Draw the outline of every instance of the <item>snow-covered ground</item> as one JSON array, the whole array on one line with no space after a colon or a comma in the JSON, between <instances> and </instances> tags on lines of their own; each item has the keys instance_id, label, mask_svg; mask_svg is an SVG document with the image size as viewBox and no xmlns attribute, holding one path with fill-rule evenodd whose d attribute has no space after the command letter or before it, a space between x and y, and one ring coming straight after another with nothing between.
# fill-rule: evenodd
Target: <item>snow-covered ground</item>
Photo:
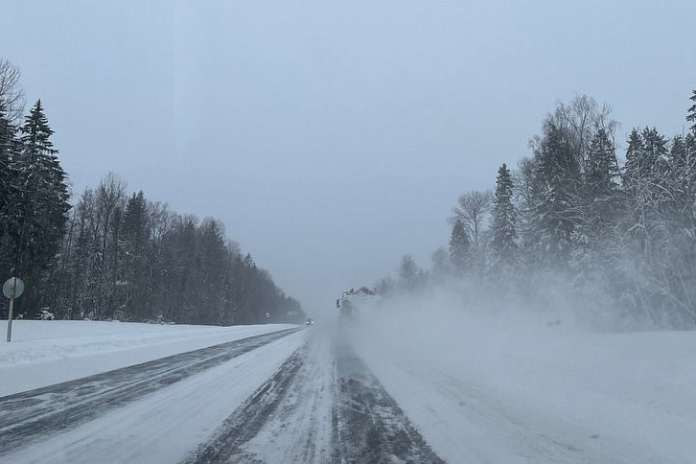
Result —
<instances>
[{"instance_id":1,"label":"snow-covered ground","mask_svg":"<svg viewBox=\"0 0 696 464\"><path fill-rule=\"evenodd\" d=\"M295 326L277 324L222 327L214 326L168 325L133 323L85 321L50 321L14 320L12 328L12 340L9 344L4 341L7 328L7 321L0 322L0 332L3 340L0 344L0 396L33 389L143 362L243 338L285 329Z\"/></svg>"},{"instance_id":2,"label":"snow-covered ground","mask_svg":"<svg viewBox=\"0 0 696 464\"><path fill-rule=\"evenodd\" d=\"M553 324L549 326L502 314L495 318L471 317L460 310L421 307L416 310L386 308L363 319L354 336L354 347L439 455L449 462L553 462L696 463L696 332L591 333Z\"/></svg>"},{"instance_id":3,"label":"snow-covered ground","mask_svg":"<svg viewBox=\"0 0 696 464\"><path fill-rule=\"evenodd\" d=\"M385 306L361 315L361 320L338 331L327 322L273 340L152 389L41 440L2 456L8 462L101 462L107 455L110 462L205 462L205 453L221 443L243 462L321 462L371 449L350 449L370 443L378 453L389 449L370 440L392 445L394 430L408 430L412 423L436 455L448 462L495 463L696 463L696 332L596 333L503 312L495 316L467 313L437 305L428 309ZM17 321L14 342L0 345L0 392L10 393L208 346L292 327L280 325L230 327L168 326L98 322ZM349 334L352 347L341 350L340 333ZM412 432L404 444L417 444L419 439ZM42 395L47 402L56 395Z\"/></svg>"},{"instance_id":4,"label":"snow-covered ground","mask_svg":"<svg viewBox=\"0 0 696 464\"><path fill-rule=\"evenodd\" d=\"M99 416L95 419L59 434L47 437L39 443L34 443L2 457L3 462L44 464L51 463L91 464L100 462L119 463L179 463L191 450L195 450L235 408L247 398L303 343L305 335L302 330L269 343L220 365L203 371L158 390L124 406Z\"/></svg>"},{"instance_id":5,"label":"snow-covered ground","mask_svg":"<svg viewBox=\"0 0 696 464\"><path fill-rule=\"evenodd\" d=\"M266 463L321 462L329 462L332 454L332 411L334 399L333 382L333 358L334 352L331 337L334 333L320 328L320 330L312 330L307 336L308 344L304 360L295 378L289 386L284 399L278 410L266 418L266 422L256 435L244 445L245 451L255 459Z\"/></svg>"}]
</instances>

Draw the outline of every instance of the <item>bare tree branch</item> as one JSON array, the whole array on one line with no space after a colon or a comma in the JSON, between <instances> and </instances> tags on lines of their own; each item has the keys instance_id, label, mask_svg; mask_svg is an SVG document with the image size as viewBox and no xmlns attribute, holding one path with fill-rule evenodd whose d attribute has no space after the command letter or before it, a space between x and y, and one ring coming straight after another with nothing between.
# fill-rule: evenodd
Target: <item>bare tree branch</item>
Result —
<instances>
[{"instance_id":1,"label":"bare tree branch","mask_svg":"<svg viewBox=\"0 0 696 464\"><path fill-rule=\"evenodd\" d=\"M0 101L3 105L7 113L7 118L13 123L19 122L24 112L25 104L25 96L22 88L20 87L19 82L21 76L21 72L7 60L0 58Z\"/></svg>"},{"instance_id":2,"label":"bare tree branch","mask_svg":"<svg viewBox=\"0 0 696 464\"><path fill-rule=\"evenodd\" d=\"M459 206L453 208L453 215L450 221L454 222L458 219L461 221L471 238L476 249L479 249L479 239L485 217L490 210L492 205L493 195L489 189L485 191L475 191L469 192L459 197L458 202Z\"/></svg>"}]
</instances>

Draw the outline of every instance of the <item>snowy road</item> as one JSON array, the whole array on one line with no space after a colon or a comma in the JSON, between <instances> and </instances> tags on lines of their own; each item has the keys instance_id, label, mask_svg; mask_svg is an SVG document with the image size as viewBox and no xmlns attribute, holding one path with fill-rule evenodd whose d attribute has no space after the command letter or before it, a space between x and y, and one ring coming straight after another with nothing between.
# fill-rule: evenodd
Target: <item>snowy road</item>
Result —
<instances>
[{"instance_id":1,"label":"snowy road","mask_svg":"<svg viewBox=\"0 0 696 464\"><path fill-rule=\"evenodd\" d=\"M447 462L485 463L623 463L630 464L639 463L696 462L672 460L658 454L645 443L628 436L620 430L608 432L591 423L576 421L572 418L550 413L541 405L534 405L518 392L511 392L480 384L474 379L463 379L438 369L424 365L413 366L406 363L386 363L378 366L383 360L370 362L384 376L386 385L397 400L402 401L410 417L422 427L424 436Z\"/></svg>"},{"instance_id":2,"label":"snowy road","mask_svg":"<svg viewBox=\"0 0 696 464\"><path fill-rule=\"evenodd\" d=\"M303 330L286 330L247 338L69 382L0 398L0 463L218 463L378 463L401 462L428 463L537 463L638 463L695 462L691 423L680 418L657 415L603 401L606 415L590 408L581 389L572 390L574 401L562 414L551 392L566 394L566 390L555 386L538 402L528 389L535 384L507 366L505 374L519 382L497 384L487 377L456 368L464 363L460 356L454 364L429 354L422 343L409 350L395 342L371 344L369 338L343 337L331 328L319 327ZM626 419L635 419L636 427L628 430ZM637 439L636 431L657 439Z\"/></svg>"},{"instance_id":3,"label":"snowy road","mask_svg":"<svg viewBox=\"0 0 696 464\"><path fill-rule=\"evenodd\" d=\"M411 314L400 311L397 317L376 317L353 333L353 347L434 450L445 461L455 463L696 463L696 343L696 334L683 332L615 334L550 329L545 325L521 322L513 327L507 322L461 317L456 312L444 313L425 322L419 311Z\"/></svg>"},{"instance_id":4,"label":"snowy road","mask_svg":"<svg viewBox=\"0 0 696 464\"><path fill-rule=\"evenodd\" d=\"M339 340L330 340L325 333L312 332L308 341L287 359L278 371L229 417L211 438L186 460L186 464L224 463L378 463L401 462L434 463L444 462L434 454L395 402L365 365L354 353L351 347Z\"/></svg>"},{"instance_id":5,"label":"snowy road","mask_svg":"<svg viewBox=\"0 0 696 464\"><path fill-rule=\"evenodd\" d=\"M202 373L295 332L300 329L289 329L221 344L95 375L89 377L12 395L0 398L0 458L17 447L36 448L32 443L89 422L108 415L109 411L138 401L149 395L197 374Z\"/></svg>"},{"instance_id":6,"label":"snowy road","mask_svg":"<svg viewBox=\"0 0 696 464\"><path fill-rule=\"evenodd\" d=\"M239 340L77 380L0 398L0 461L21 463L170 462L331 462L336 463L409 461L424 462L442 462L430 449L394 401L347 345L337 343L333 333L314 330L285 330Z\"/></svg>"}]
</instances>

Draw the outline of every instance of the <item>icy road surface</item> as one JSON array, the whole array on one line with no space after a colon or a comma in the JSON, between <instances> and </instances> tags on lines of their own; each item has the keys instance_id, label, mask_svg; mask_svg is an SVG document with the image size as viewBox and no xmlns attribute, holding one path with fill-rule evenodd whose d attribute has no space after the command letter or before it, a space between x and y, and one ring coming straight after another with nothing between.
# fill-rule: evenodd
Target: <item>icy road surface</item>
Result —
<instances>
[{"instance_id":1,"label":"icy road surface","mask_svg":"<svg viewBox=\"0 0 696 464\"><path fill-rule=\"evenodd\" d=\"M0 398L0 461L17 463L178 462L428 462L442 462L428 446L398 406L349 346L338 343L334 332L290 329L252 337Z\"/></svg>"},{"instance_id":2,"label":"icy road surface","mask_svg":"<svg viewBox=\"0 0 696 464\"><path fill-rule=\"evenodd\" d=\"M435 455L394 401L349 346L335 340L331 341L313 332L308 343L299 348L267 382L225 421L212 437L187 459L187 463L297 463L385 463L398 462L435 463L445 462Z\"/></svg>"},{"instance_id":3,"label":"icy road surface","mask_svg":"<svg viewBox=\"0 0 696 464\"><path fill-rule=\"evenodd\" d=\"M0 398L0 450L8 451L49 434L76 426L104 414L109 410L128 404L164 387L228 361L297 330L288 329L281 331L234 341L137 365L26 392Z\"/></svg>"},{"instance_id":4,"label":"icy road surface","mask_svg":"<svg viewBox=\"0 0 696 464\"><path fill-rule=\"evenodd\" d=\"M603 417L576 386L575 390L561 389L557 382L545 393L548 405L535 401L527 389L534 383L523 378L509 366L497 371L502 377L518 379L521 384L499 383L463 368L463 357L451 365L444 355L439 358L419 339L408 333L409 349L383 327L374 329L381 338L372 339L367 328L358 337L319 325L304 330L276 330L120 369L0 398L0 462L19 463L296 463L632 463L696 462L696 446L689 438L694 424L683 417L640 416L642 410L609 408ZM565 414L558 413L551 390L574 393L575 403L568 403ZM620 417L652 423L628 430L609 426L626 422ZM635 432L652 431L652 440ZM628 354L636 352L632 340Z\"/></svg>"}]
</instances>

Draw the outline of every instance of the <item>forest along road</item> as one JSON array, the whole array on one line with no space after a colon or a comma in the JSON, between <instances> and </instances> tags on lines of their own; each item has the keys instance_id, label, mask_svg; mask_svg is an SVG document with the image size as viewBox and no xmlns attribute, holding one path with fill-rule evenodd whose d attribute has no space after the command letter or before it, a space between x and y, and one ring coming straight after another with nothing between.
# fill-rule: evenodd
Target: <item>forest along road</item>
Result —
<instances>
[{"instance_id":1,"label":"forest along road","mask_svg":"<svg viewBox=\"0 0 696 464\"><path fill-rule=\"evenodd\" d=\"M332 332L313 329L291 330L269 334L192 352L75 381L1 398L0 461L29 463L160 462L310 463L407 462L439 463L444 461L434 454L395 402L350 347Z\"/></svg>"}]
</instances>

